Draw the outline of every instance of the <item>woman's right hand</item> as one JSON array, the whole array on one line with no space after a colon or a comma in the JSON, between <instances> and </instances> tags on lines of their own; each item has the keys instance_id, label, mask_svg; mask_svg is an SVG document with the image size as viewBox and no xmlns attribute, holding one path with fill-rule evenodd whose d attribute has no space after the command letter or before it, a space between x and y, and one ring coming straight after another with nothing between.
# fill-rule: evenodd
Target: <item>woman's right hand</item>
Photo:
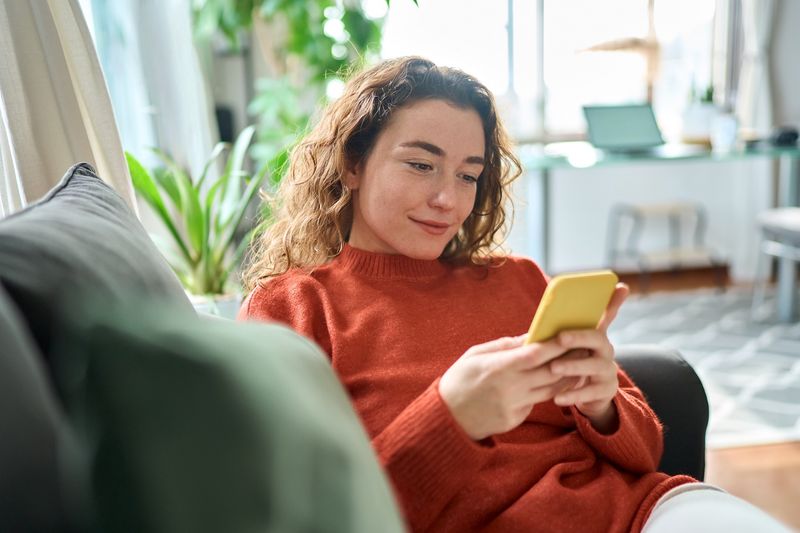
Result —
<instances>
[{"instance_id":1,"label":"woman's right hand","mask_svg":"<svg viewBox=\"0 0 800 533\"><path fill-rule=\"evenodd\" d=\"M566 378L554 374L547 363L568 351L557 340L523 345L525 334L517 337L505 337L471 347L444 373L439 384L439 393L456 420L473 440L478 440L513 429L523 422L535 404L552 399L556 394L576 385L579 378ZM573 350L567 357L585 357L584 350Z\"/></svg>"}]
</instances>

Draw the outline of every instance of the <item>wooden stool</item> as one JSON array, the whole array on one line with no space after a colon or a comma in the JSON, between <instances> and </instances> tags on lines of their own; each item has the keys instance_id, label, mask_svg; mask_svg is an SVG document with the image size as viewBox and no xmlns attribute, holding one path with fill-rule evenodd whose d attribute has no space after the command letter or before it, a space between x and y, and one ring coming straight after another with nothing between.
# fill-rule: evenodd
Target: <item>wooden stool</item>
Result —
<instances>
[{"instance_id":1,"label":"wooden stool","mask_svg":"<svg viewBox=\"0 0 800 533\"><path fill-rule=\"evenodd\" d=\"M620 266L620 259L631 259L640 273L642 291L646 292L652 267L657 264L666 265L673 271L689 264L706 264L713 267L720 266L724 263L718 255L704 243L707 226L707 217L704 209L701 205L690 203L668 203L647 205L635 204L618 204L612 207L609 217L606 252L606 260L608 267L614 269ZM652 252L643 252L639 246L646 222L666 219L668 226L668 245L663 249ZM625 246L620 246L621 230L626 220L629 227ZM682 243L685 230L692 228L692 242L686 244ZM717 268L716 278L719 288L724 291L724 277Z\"/></svg>"}]
</instances>

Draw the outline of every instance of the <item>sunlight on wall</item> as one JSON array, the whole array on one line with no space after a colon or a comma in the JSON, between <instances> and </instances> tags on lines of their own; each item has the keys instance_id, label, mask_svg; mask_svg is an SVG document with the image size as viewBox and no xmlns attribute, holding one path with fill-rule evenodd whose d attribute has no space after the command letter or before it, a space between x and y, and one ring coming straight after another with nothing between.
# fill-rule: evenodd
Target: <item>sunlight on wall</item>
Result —
<instances>
[{"instance_id":1,"label":"sunlight on wall","mask_svg":"<svg viewBox=\"0 0 800 533\"><path fill-rule=\"evenodd\" d=\"M394 0L390 5L385 23L382 56L388 58L412 54L426 56L439 64L461 68L484 82L496 95L512 132L525 137L536 133L537 73L542 66L537 64L537 1L513 0L514 44L513 87L509 87L508 46L508 3L503 1L453 0L421 1L418 7L410 0ZM646 38L648 30L647 0L544 0L544 73L547 129L551 132L574 133L584 131L583 104L641 101L646 98L648 64L642 52L586 52L586 48L600 43L628 38ZM680 116L689 99L692 83L700 90L709 85L711 73L711 41L715 0L656 0L654 25L661 56L654 86L654 106L667 136L680 126ZM384 0L369 0L365 5L374 16L381 16L386 10Z\"/></svg>"}]
</instances>

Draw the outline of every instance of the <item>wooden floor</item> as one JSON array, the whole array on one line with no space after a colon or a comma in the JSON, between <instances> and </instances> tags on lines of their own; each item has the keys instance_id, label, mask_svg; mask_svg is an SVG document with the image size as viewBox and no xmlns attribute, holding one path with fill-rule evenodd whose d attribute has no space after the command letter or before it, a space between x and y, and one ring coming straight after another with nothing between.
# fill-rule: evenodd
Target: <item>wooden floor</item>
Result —
<instances>
[{"instance_id":1,"label":"wooden floor","mask_svg":"<svg viewBox=\"0 0 800 533\"><path fill-rule=\"evenodd\" d=\"M713 484L757 506L794 529L800 531L800 442L708 451L707 458L706 482Z\"/></svg>"},{"instance_id":2,"label":"wooden floor","mask_svg":"<svg viewBox=\"0 0 800 533\"><path fill-rule=\"evenodd\" d=\"M714 450L707 452L706 482L713 484L759 507L793 529L800 531L800 442L788 442L779 444ZM700 270L655 273L646 280L643 288L641 277L635 274L620 275L621 280L629 284L633 292L675 290L717 286L720 280L728 281L727 270L698 269Z\"/></svg>"},{"instance_id":3,"label":"wooden floor","mask_svg":"<svg viewBox=\"0 0 800 533\"><path fill-rule=\"evenodd\" d=\"M640 293L675 290L684 290L705 287L719 288L729 285L728 267L727 265L716 267L687 269L653 272L646 275L635 273L617 272L619 279L629 285L632 293Z\"/></svg>"}]
</instances>

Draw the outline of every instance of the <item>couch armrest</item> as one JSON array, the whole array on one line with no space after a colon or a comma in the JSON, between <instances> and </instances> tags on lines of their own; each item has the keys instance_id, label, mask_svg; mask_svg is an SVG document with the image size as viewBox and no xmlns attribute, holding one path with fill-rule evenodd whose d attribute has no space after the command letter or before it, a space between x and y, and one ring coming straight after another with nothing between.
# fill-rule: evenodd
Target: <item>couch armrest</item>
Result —
<instances>
[{"instance_id":1,"label":"couch armrest","mask_svg":"<svg viewBox=\"0 0 800 533\"><path fill-rule=\"evenodd\" d=\"M709 406L703 385L694 370L681 356L678 351L654 345L628 345L617 347L616 356L618 363L642 391L664 426L664 452L658 469L671 475L683 474L688 475L703 481L705 465L705 437L709 416Z\"/></svg>"}]
</instances>

